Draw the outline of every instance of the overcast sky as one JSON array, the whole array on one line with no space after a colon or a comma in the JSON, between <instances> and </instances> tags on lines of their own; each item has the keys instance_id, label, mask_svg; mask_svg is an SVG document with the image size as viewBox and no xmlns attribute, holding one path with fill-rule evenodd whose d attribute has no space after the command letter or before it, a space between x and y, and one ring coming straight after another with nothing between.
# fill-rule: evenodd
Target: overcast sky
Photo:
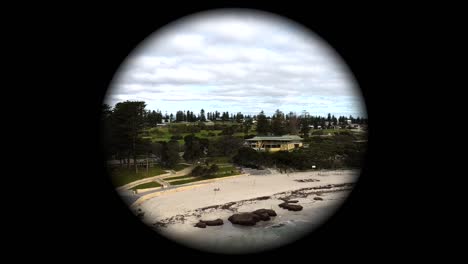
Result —
<instances>
[{"instance_id":1,"label":"overcast sky","mask_svg":"<svg viewBox=\"0 0 468 264\"><path fill-rule=\"evenodd\" d=\"M233 113L256 114L263 110L270 116L277 108L286 113L292 111L300 114L304 109L313 115L325 115L329 113L341 115L366 116L364 104L359 89L347 67L328 44L312 33L288 21L256 13L235 12L190 17L159 30L145 40L128 56L115 76L105 102L113 106L118 102L129 100L144 100L147 104L147 109L156 110L175 114L176 110L190 110L197 114L202 107L206 112L218 110Z\"/></svg>"}]
</instances>

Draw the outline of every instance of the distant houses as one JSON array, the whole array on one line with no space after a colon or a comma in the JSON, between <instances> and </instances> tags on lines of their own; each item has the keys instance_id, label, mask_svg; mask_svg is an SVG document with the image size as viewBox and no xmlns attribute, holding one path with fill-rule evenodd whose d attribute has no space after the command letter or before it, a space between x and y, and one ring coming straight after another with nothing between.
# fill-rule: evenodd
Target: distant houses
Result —
<instances>
[{"instance_id":1,"label":"distant houses","mask_svg":"<svg viewBox=\"0 0 468 264\"><path fill-rule=\"evenodd\" d=\"M285 135L283 136L257 136L253 138L245 140L248 146L258 151L268 151L272 152L281 151L291 151L291 150L303 147L302 138L298 136L294 135Z\"/></svg>"}]
</instances>

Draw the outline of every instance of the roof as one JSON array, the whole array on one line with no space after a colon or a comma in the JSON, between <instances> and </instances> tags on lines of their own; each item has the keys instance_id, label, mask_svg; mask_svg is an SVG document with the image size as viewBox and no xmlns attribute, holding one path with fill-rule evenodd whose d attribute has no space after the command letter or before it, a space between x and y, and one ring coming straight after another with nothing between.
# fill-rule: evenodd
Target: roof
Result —
<instances>
[{"instance_id":1,"label":"roof","mask_svg":"<svg viewBox=\"0 0 468 264\"><path fill-rule=\"evenodd\" d=\"M253 138L249 139L245 139L248 141L289 141L300 140L304 140L300 137L295 135L285 135L283 136L257 136Z\"/></svg>"}]
</instances>

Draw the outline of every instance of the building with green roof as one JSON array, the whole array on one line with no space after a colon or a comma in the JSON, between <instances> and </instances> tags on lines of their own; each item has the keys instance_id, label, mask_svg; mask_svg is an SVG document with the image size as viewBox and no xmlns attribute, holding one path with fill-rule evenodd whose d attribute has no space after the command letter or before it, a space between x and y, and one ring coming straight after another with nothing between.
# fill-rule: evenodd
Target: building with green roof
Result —
<instances>
[{"instance_id":1,"label":"building with green roof","mask_svg":"<svg viewBox=\"0 0 468 264\"><path fill-rule=\"evenodd\" d=\"M290 151L304 146L303 145L302 138L296 135L286 135L282 136L257 136L253 138L246 140L246 143L252 148L258 151L267 151L274 152L283 150L284 151Z\"/></svg>"}]
</instances>

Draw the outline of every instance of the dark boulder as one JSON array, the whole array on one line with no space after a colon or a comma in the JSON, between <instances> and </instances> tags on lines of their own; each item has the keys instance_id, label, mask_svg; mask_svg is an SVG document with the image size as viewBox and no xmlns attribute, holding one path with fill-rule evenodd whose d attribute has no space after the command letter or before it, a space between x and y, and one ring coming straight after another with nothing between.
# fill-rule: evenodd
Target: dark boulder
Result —
<instances>
[{"instance_id":1,"label":"dark boulder","mask_svg":"<svg viewBox=\"0 0 468 264\"><path fill-rule=\"evenodd\" d=\"M304 208L300 205L291 204L287 203L282 203L278 205L280 206L278 207L284 208L282 209L286 209L290 211L299 211L303 209Z\"/></svg>"},{"instance_id":2,"label":"dark boulder","mask_svg":"<svg viewBox=\"0 0 468 264\"><path fill-rule=\"evenodd\" d=\"M270 220L270 216L266 213L257 214L259 213L255 214L258 215L260 218L261 219L259 220L266 221Z\"/></svg>"},{"instance_id":3,"label":"dark boulder","mask_svg":"<svg viewBox=\"0 0 468 264\"><path fill-rule=\"evenodd\" d=\"M289 200L285 202L289 203L297 203L300 201L296 200Z\"/></svg>"},{"instance_id":4,"label":"dark boulder","mask_svg":"<svg viewBox=\"0 0 468 264\"><path fill-rule=\"evenodd\" d=\"M259 209L254 211L251 213L258 214L267 214L269 216L277 216L277 215L275 211L271 209Z\"/></svg>"},{"instance_id":5,"label":"dark boulder","mask_svg":"<svg viewBox=\"0 0 468 264\"><path fill-rule=\"evenodd\" d=\"M258 214L250 213L242 213L238 214L235 214L229 217L228 219L231 223L240 225L251 226L255 225L257 222L261 220L260 216L256 215Z\"/></svg>"},{"instance_id":6,"label":"dark boulder","mask_svg":"<svg viewBox=\"0 0 468 264\"><path fill-rule=\"evenodd\" d=\"M200 220L200 222L206 224L208 226L214 226L223 225L223 220L221 219L217 219L215 220Z\"/></svg>"},{"instance_id":7,"label":"dark boulder","mask_svg":"<svg viewBox=\"0 0 468 264\"><path fill-rule=\"evenodd\" d=\"M323 200L323 198L319 197L315 197L312 199L317 200Z\"/></svg>"},{"instance_id":8,"label":"dark boulder","mask_svg":"<svg viewBox=\"0 0 468 264\"><path fill-rule=\"evenodd\" d=\"M202 228L206 228L207 225L206 224L202 222L198 222L197 225L196 223L194 227Z\"/></svg>"}]
</instances>

